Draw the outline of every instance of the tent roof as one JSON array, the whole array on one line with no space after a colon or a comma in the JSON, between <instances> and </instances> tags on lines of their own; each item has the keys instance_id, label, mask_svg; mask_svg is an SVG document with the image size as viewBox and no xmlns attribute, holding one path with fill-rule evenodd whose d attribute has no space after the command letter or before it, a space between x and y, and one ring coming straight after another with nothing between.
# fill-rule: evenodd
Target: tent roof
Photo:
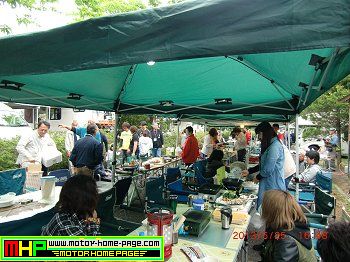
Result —
<instances>
[{"instance_id":1,"label":"tent roof","mask_svg":"<svg viewBox=\"0 0 350 262\"><path fill-rule=\"evenodd\" d=\"M350 22L349 18L350 4L348 0L323 1L290 1L272 0L268 1L218 0L206 1L196 0L161 8L151 9L94 19L43 32L0 39L0 99L4 101L110 111L117 110L121 113L164 113L175 114L238 115L243 118L258 114L266 117L280 115L287 119L299 112L350 72ZM217 103L215 99L225 102L227 98L231 99L226 103ZM157 61L152 67L146 61Z\"/></svg>"}]
</instances>

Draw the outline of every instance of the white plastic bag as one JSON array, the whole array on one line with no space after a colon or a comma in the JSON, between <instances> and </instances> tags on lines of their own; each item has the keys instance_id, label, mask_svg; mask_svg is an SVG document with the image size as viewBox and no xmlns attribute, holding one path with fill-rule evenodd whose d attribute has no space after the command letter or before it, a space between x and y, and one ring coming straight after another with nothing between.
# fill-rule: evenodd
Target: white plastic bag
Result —
<instances>
[{"instance_id":1,"label":"white plastic bag","mask_svg":"<svg viewBox=\"0 0 350 262\"><path fill-rule=\"evenodd\" d=\"M252 216L250 222L253 227L258 231L260 229L264 226L264 223L262 219L261 220L261 215L257 212L255 212Z\"/></svg>"},{"instance_id":2,"label":"white plastic bag","mask_svg":"<svg viewBox=\"0 0 350 262\"><path fill-rule=\"evenodd\" d=\"M289 177L295 173L296 173L296 165L292 155L288 148L284 145L283 144L284 154L284 158L285 156L284 163L284 178L288 178Z\"/></svg>"}]
</instances>

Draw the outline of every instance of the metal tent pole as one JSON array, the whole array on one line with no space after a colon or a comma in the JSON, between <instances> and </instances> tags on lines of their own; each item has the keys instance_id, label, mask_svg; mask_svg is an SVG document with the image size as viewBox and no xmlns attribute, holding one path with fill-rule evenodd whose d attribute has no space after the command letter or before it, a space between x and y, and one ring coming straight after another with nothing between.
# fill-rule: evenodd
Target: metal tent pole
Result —
<instances>
[{"instance_id":1,"label":"metal tent pole","mask_svg":"<svg viewBox=\"0 0 350 262\"><path fill-rule=\"evenodd\" d=\"M181 121L179 121L181 120L177 121L177 128L176 141L175 150L179 145L179 133Z\"/></svg>"},{"instance_id":2,"label":"metal tent pole","mask_svg":"<svg viewBox=\"0 0 350 262\"><path fill-rule=\"evenodd\" d=\"M295 145L296 149L296 162L296 177L298 180L299 176L299 122L298 120L299 114L296 115L295 127L295 131L296 141ZM297 181L296 185L295 198L297 202L299 199L299 184Z\"/></svg>"},{"instance_id":3,"label":"metal tent pole","mask_svg":"<svg viewBox=\"0 0 350 262\"><path fill-rule=\"evenodd\" d=\"M349 115L348 130L348 162L347 160L348 165L347 172L349 178L350 176L350 100L348 100L349 104Z\"/></svg>"},{"instance_id":4,"label":"metal tent pole","mask_svg":"<svg viewBox=\"0 0 350 262\"><path fill-rule=\"evenodd\" d=\"M112 185L113 185L115 181L116 165L116 155L118 142L117 139L117 134L118 122L118 118L119 116L117 112L116 111L115 115L114 136L113 147L113 153L112 170Z\"/></svg>"},{"instance_id":5,"label":"metal tent pole","mask_svg":"<svg viewBox=\"0 0 350 262\"><path fill-rule=\"evenodd\" d=\"M290 151L291 147L291 143L290 139L291 141L290 130L289 121L287 124L287 132L288 136L287 137L288 148Z\"/></svg>"}]
</instances>

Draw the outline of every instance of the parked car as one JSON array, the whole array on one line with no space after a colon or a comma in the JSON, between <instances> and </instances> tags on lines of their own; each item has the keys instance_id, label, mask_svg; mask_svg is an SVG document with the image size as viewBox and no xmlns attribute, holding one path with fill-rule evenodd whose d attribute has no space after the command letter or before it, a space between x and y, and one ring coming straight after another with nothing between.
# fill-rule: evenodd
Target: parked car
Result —
<instances>
[{"instance_id":1,"label":"parked car","mask_svg":"<svg viewBox=\"0 0 350 262\"><path fill-rule=\"evenodd\" d=\"M14 110L10 107L2 103L0 103L0 139L11 139L24 134L29 133L33 130L32 129L28 123L23 118L20 114L20 113Z\"/></svg>"}]
</instances>

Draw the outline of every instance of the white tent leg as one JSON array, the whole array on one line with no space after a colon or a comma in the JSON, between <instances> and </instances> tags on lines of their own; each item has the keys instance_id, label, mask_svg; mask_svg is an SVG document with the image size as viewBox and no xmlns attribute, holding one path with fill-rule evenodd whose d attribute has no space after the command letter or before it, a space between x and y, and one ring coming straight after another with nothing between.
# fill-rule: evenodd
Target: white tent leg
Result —
<instances>
[{"instance_id":1,"label":"white tent leg","mask_svg":"<svg viewBox=\"0 0 350 262\"><path fill-rule=\"evenodd\" d=\"M289 151L291 148L291 143L290 138L291 138L290 134L290 130L289 121L287 124L287 132L288 136L287 139L288 147Z\"/></svg>"},{"instance_id":2,"label":"white tent leg","mask_svg":"<svg viewBox=\"0 0 350 262\"><path fill-rule=\"evenodd\" d=\"M181 142L180 140L179 142L179 137L180 127L181 121L177 121L177 131L176 142L175 149L178 147Z\"/></svg>"},{"instance_id":3,"label":"white tent leg","mask_svg":"<svg viewBox=\"0 0 350 262\"><path fill-rule=\"evenodd\" d=\"M298 120L299 114L296 114L295 128L296 144L295 142L296 152L296 178L299 178L299 125ZM297 202L299 199L299 183L296 183L295 194L295 198Z\"/></svg>"},{"instance_id":4,"label":"white tent leg","mask_svg":"<svg viewBox=\"0 0 350 262\"><path fill-rule=\"evenodd\" d=\"M113 185L115 181L116 165L116 154L118 142L117 140L117 136L118 120L118 114L116 111L115 116L114 134L113 147L112 170L112 185Z\"/></svg>"}]
</instances>

